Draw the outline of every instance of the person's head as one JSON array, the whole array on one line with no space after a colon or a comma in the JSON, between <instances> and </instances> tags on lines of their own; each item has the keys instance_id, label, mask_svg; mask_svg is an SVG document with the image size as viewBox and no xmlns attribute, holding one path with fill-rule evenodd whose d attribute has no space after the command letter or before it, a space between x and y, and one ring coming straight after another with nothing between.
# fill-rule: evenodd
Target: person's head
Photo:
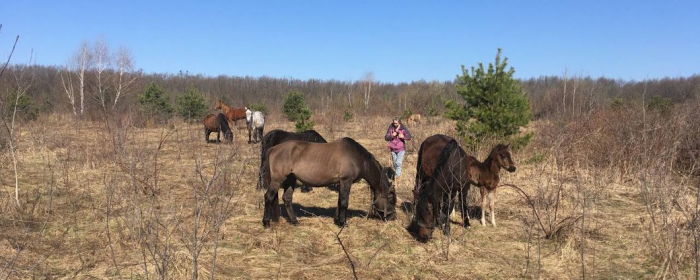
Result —
<instances>
[{"instance_id":1,"label":"person's head","mask_svg":"<svg viewBox=\"0 0 700 280\"><path fill-rule=\"evenodd\" d=\"M401 123L400 124L400 119L399 117L395 117L394 119L393 117L392 125L395 127L399 127Z\"/></svg>"}]
</instances>

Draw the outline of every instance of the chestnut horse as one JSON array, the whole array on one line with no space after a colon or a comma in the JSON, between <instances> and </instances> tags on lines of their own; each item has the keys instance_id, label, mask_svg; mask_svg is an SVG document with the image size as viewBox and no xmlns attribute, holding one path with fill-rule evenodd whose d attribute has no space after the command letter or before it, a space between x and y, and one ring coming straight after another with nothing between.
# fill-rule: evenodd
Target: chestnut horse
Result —
<instances>
[{"instance_id":1,"label":"chestnut horse","mask_svg":"<svg viewBox=\"0 0 700 280\"><path fill-rule=\"evenodd\" d=\"M316 130L307 130L301 133L289 132L277 129L269 132L262 138L261 144L259 178L257 188L262 189L263 187L262 182L264 167L267 161L266 153L269 148L290 140L298 140L319 143L328 143ZM300 189L304 192L308 192L312 189L305 185Z\"/></svg>"},{"instance_id":2,"label":"chestnut horse","mask_svg":"<svg viewBox=\"0 0 700 280\"><path fill-rule=\"evenodd\" d=\"M510 172L516 171L508 145L499 144L494 147L484 162L480 162L475 158L466 154L457 144L453 138L443 135L434 135L427 138L421 145L418 157L416 180L414 194L416 209L416 215L413 226L418 225L418 238L424 241L429 239L436 222L440 226L444 221L445 225L444 232L449 234L449 225L448 218L453 206L453 199L456 192L461 192L459 197L465 227L469 226L469 217L467 209L467 197L469 185L480 187L481 201L481 224L485 225L486 196L488 196L491 222L495 227L494 195L499 182L499 175L500 169L505 169Z\"/></svg>"},{"instance_id":3,"label":"chestnut horse","mask_svg":"<svg viewBox=\"0 0 700 280\"><path fill-rule=\"evenodd\" d=\"M267 190L264 196L265 205L263 219L263 227L270 227L270 220L278 222L280 214L278 192L280 188L284 189L283 199L288 215L289 222L296 225L298 221L292 207L293 186L297 179L308 186L324 186L340 182L338 203L334 219L334 223L339 226L345 226L351 185L363 178L369 185L372 195L372 201L369 215L388 219L395 219L396 194L390 179L393 175L393 169L381 165L370 152L354 140L350 138L343 138L329 143L317 143L295 140L290 140L270 148L266 153L268 159L265 168L263 184Z\"/></svg>"},{"instance_id":4,"label":"chestnut horse","mask_svg":"<svg viewBox=\"0 0 700 280\"><path fill-rule=\"evenodd\" d=\"M227 142L232 142L233 138L233 135L228 124L228 122L224 114L220 113L218 115L210 114L206 116L203 120L204 127L205 131L205 139L208 144L209 140L209 136L211 132L217 132L216 142L220 142L220 133L222 132L224 133L224 137Z\"/></svg>"},{"instance_id":5,"label":"chestnut horse","mask_svg":"<svg viewBox=\"0 0 700 280\"><path fill-rule=\"evenodd\" d=\"M237 120L244 119L246 118L246 109L248 108L234 108L230 107L221 100L217 100L213 108L218 110L221 109L224 115L225 115L229 122L234 122L234 125L235 124Z\"/></svg>"}]
</instances>

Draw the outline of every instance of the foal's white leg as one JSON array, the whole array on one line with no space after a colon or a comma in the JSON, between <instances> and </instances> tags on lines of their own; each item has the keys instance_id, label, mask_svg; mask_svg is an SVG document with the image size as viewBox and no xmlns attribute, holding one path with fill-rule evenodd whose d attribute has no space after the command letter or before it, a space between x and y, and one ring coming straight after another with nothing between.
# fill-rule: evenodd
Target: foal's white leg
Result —
<instances>
[{"instance_id":1,"label":"foal's white leg","mask_svg":"<svg viewBox=\"0 0 700 280\"><path fill-rule=\"evenodd\" d=\"M481 217L480 221L482 226L485 225L485 214L486 202L485 198L486 194L486 190L485 187L480 187L481 201Z\"/></svg>"},{"instance_id":2,"label":"foal's white leg","mask_svg":"<svg viewBox=\"0 0 700 280\"><path fill-rule=\"evenodd\" d=\"M492 191L488 193L489 201L490 216L491 222L495 228L496 225L495 218L495 212L494 208L495 200L495 190Z\"/></svg>"}]
</instances>

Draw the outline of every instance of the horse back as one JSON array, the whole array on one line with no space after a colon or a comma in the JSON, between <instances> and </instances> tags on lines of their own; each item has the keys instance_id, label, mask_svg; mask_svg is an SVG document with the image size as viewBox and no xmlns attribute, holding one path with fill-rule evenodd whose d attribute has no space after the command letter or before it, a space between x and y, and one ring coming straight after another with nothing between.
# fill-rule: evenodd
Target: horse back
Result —
<instances>
[{"instance_id":1,"label":"horse back","mask_svg":"<svg viewBox=\"0 0 700 280\"><path fill-rule=\"evenodd\" d=\"M212 114L208 114L208 115L204 117L203 122L204 127L208 130L213 132L217 132L219 130L218 119L218 115Z\"/></svg>"},{"instance_id":2,"label":"horse back","mask_svg":"<svg viewBox=\"0 0 700 280\"><path fill-rule=\"evenodd\" d=\"M322 186L338 182L341 180L349 179L356 180L362 166L362 164L358 161L359 157L350 150L344 142L338 141L327 143L316 143L299 140L288 140L278 145L271 147L267 153L269 167L272 178L278 180L283 180L292 173L300 182L312 186Z\"/></svg>"},{"instance_id":3,"label":"horse back","mask_svg":"<svg viewBox=\"0 0 700 280\"><path fill-rule=\"evenodd\" d=\"M425 176L430 177L438 163L439 158L442 151L445 147L454 138L444 135L439 134L428 137L421 144L419 151L417 167L417 172Z\"/></svg>"}]
</instances>

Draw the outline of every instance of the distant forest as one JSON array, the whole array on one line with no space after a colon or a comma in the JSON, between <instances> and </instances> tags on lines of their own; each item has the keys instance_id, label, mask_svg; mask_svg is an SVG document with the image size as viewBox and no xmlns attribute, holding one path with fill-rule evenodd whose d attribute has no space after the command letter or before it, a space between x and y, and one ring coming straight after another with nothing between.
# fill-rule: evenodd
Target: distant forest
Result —
<instances>
[{"instance_id":1,"label":"distant forest","mask_svg":"<svg viewBox=\"0 0 700 280\"><path fill-rule=\"evenodd\" d=\"M433 116L444 114L444 101L451 99L461 101L454 86L454 81L440 82L417 81L397 84L376 82L371 78L355 81L321 80L316 79L302 80L285 78L220 76L214 77L184 73L174 74L150 74L130 73L134 81L122 90L121 97L115 106L101 106L102 101L113 102L118 85L119 74L111 69L98 73L93 68L84 74L85 110L79 117L91 120L105 112L123 114L139 108L138 97L150 82L163 86L172 103L187 90L193 88L204 95L206 100L212 104L219 98L235 108L253 104L264 105L271 114L280 114L284 94L292 90L302 92L314 115L338 112L349 112L356 116L367 115L400 115L409 112ZM548 76L521 80L521 84L530 97L533 115L535 119L568 113L582 113L606 106L628 102L639 102L643 95L648 102L680 103L700 97L700 75L687 77L657 79L641 81L627 81L605 78ZM18 91L25 90L32 107L39 114L60 113L73 114L66 91L72 86L76 87L75 73L57 67L39 66L11 65L0 78L0 100L3 104L1 110L7 110L10 99Z\"/></svg>"}]
</instances>

